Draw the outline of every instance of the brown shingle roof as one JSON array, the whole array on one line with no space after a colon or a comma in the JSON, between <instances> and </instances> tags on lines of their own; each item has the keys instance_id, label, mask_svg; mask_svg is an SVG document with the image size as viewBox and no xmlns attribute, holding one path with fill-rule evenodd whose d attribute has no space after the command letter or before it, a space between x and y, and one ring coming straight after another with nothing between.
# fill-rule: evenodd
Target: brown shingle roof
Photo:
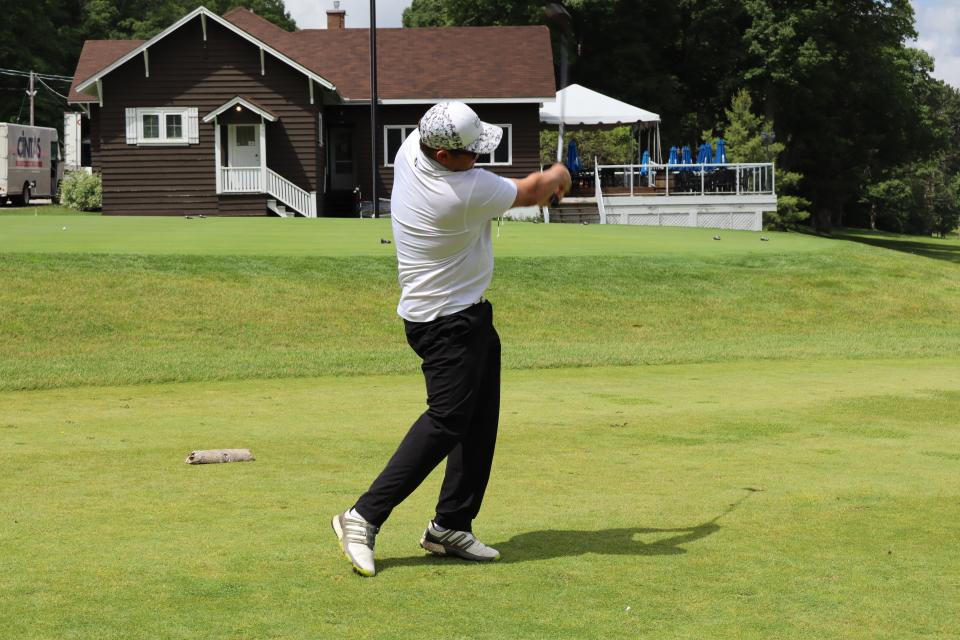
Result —
<instances>
[{"instance_id":1,"label":"brown shingle roof","mask_svg":"<svg viewBox=\"0 0 960 640\"><path fill-rule=\"evenodd\" d=\"M101 70L128 53L144 42L143 40L89 40L84 43L73 78L69 93L69 101L74 102L91 102L95 100L88 95L78 93L75 88L81 83Z\"/></svg>"},{"instance_id":2,"label":"brown shingle roof","mask_svg":"<svg viewBox=\"0 0 960 640\"><path fill-rule=\"evenodd\" d=\"M503 99L552 97L555 93L551 42L546 26L512 26L508 27L471 27L378 29L378 96L383 99L499 98ZM228 21L334 84L342 97L349 100L369 100L369 29L309 29L290 33L244 8L237 8L222 16ZM71 89L70 100L85 101L91 98L76 93L74 87L139 45L143 41L89 41L84 45Z\"/></svg>"},{"instance_id":3,"label":"brown shingle roof","mask_svg":"<svg viewBox=\"0 0 960 640\"><path fill-rule=\"evenodd\" d=\"M494 98L553 97L555 91L549 30L544 26L511 26L507 27L469 27L382 29L377 30L378 94L381 99ZM237 8L224 15L225 19L274 47L333 83L344 99L369 100L369 29L309 29L290 33L246 9Z\"/></svg>"}]
</instances>

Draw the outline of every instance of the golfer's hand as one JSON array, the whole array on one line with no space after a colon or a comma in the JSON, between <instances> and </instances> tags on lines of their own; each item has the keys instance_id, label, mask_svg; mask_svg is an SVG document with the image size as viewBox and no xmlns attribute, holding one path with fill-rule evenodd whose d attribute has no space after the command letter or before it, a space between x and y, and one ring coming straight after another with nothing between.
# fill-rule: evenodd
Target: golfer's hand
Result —
<instances>
[{"instance_id":1,"label":"golfer's hand","mask_svg":"<svg viewBox=\"0 0 960 640\"><path fill-rule=\"evenodd\" d=\"M549 206L556 206L572 188L572 178L566 166L560 163L552 165L551 170L557 173L558 184L551 195L549 201Z\"/></svg>"}]
</instances>

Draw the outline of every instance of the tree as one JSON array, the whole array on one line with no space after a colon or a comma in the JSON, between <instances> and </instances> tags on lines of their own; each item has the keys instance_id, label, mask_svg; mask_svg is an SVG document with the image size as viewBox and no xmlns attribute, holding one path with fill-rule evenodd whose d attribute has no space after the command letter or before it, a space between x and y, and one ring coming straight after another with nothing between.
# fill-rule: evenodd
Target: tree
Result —
<instances>
[{"instance_id":1,"label":"tree","mask_svg":"<svg viewBox=\"0 0 960 640\"><path fill-rule=\"evenodd\" d=\"M815 3L798 3L791 0L743 0L752 23L743 36L751 62L744 75L749 87L761 97L765 114L777 123L777 138L786 142L782 163L806 176L802 191L813 203L816 227L824 233L842 223L849 206L856 203L865 174L930 152L929 120L923 110L921 88L929 82L927 60L905 46L906 40L915 36L910 0L822 0Z\"/></svg>"},{"instance_id":2,"label":"tree","mask_svg":"<svg viewBox=\"0 0 960 640\"><path fill-rule=\"evenodd\" d=\"M543 2L535 0L413 0L410 6L403 11L403 27L472 26L489 26L539 24L543 22Z\"/></svg>"},{"instance_id":3,"label":"tree","mask_svg":"<svg viewBox=\"0 0 960 640\"><path fill-rule=\"evenodd\" d=\"M603 164L629 164L637 162L637 139L629 126L621 126L606 130L565 130L565 141L568 146L571 139L576 140L582 165L588 169L593 167L595 156ZM558 130L540 130L540 160L542 165L549 165L556 162ZM565 159L567 150L565 147L563 151Z\"/></svg>"},{"instance_id":4,"label":"tree","mask_svg":"<svg viewBox=\"0 0 960 640\"><path fill-rule=\"evenodd\" d=\"M749 92L742 89L733 97L730 108L724 112L728 123L724 131L724 137L728 145L728 160L732 162L769 162L776 163L787 147L784 143L776 141L773 122L754 113L752 109L753 102ZM810 202L796 193L802 178L800 173L783 170L778 163L775 167L775 175L778 194L776 213L766 213L766 226L782 229L806 220L810 214L806 209L810 206ZM709 131L703 137L708 138Z\"/></svg>"}]
</instances>

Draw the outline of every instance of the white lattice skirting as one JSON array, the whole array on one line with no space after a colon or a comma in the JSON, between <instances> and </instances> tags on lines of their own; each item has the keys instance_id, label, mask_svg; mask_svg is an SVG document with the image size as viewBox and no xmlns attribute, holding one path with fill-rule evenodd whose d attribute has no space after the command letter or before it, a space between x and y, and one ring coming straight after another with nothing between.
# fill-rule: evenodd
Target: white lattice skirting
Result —
<instances>
[{"instance_id":1,"label":"white lattice skirting","mask_svg":"<svg viewBox=\"0 0 960 640\"><path fill-rule=\"evenodd\" d=\"M656 197L618 196L604 197L605 224L622 224L652 226L692 227L758 231L762 230L763 212L776 210L776 197L772 195L750 196Z\"/></svg>"}]
</instances>

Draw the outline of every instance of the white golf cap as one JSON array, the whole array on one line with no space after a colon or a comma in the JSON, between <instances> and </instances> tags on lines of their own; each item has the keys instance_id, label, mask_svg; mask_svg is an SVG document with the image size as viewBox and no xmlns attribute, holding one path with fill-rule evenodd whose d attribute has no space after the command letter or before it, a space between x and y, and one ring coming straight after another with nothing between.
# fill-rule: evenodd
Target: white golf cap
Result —
<instances>
[{"instance_id":1,"label":"white golf cap","mask_svg":"<svg viewBox=\"0 0 960 640\"><path fill-rule=\"evenodd\" d=\"M474 111L463 102L447 102L436 104L427 111L419 122L419 131L422 144L434 149L464 150L480 154L489 153L495 150L501 141L503 131L501 127L482 122Z\"/></svg>"}]
</instances>

